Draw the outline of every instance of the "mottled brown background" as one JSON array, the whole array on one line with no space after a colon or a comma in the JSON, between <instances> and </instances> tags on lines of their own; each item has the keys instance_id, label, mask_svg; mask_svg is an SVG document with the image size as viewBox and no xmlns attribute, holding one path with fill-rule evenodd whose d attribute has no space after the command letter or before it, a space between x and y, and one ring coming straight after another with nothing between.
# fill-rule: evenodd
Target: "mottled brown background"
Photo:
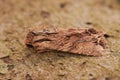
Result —
<instances>
[{"instance_id":1,"label":"mottled brown background","mask_svg":"<svg viewBox=\"0 0 120 80\"><path fill-rule=\"evenodd\" d=\"M0 80L120 80L120 0L0 0ZM36 53L32 50L26 48L24 44L24 40L25 36L29 30L29 28L31 28L40 25L44 23L48 23L54 26L59 27L68 28L73 27L71 28L78 27L93 27L97 29L101 30L105 32L109 35L107 38L111 50L111 54L106 56L98 57L91 57L79 55L69 54L58 52L53 52L42 54L38 54Z\"/></svg>"}]
</instances>

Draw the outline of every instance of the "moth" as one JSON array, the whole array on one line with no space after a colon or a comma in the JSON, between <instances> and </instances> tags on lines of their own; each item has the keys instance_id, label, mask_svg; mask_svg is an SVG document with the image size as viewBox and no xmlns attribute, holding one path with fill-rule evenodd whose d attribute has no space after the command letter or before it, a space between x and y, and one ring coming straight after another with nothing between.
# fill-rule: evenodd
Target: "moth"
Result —
<instances>
[{"instance_id":1,"label":"moth","mask_svg":"<svg viewBox=\"0 0 120 80\"><path fill-rule=\"evenodd\" d=\"M38 28L31 30L30 30L26 36L25 40L25 44L27 47L32 48L38 52L38 53L42 53L50 51L58 51L70 53L77 54L92 56L100 56L106 54L108 52L108 48L107 41L104 36L106 34L103 32L95 30L97 29L91 28L73 28L65 29L49 27L45 27L45 28L38 29Z\"/></svg>"}]
</instances>

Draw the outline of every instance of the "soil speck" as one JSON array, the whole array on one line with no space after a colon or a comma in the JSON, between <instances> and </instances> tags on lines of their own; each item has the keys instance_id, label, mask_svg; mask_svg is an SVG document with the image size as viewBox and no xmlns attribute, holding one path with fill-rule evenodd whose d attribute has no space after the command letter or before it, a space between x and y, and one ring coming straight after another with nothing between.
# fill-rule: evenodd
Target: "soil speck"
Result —
<instances>
[{"instance_id":1,"label":"soil speck","mask_svg":"<svg viewBox=\"0 0 120 80\"><path fill-rule=\"evenodd\" d=\"M26 80L32 80L31 76L28 74L26 76Z\"/></svg>"},{"instance_id":2,"label":"soil speck","mask_svg":"<svg viewBox=\"0 0 120 80\"><path fill-rule=\"evenodd\" d=\"M8 69L8 70L12 70L14 67L14 65L7 65Z\"/></svg>"},{"instance_id":3,"label":"soil speck","mask_svg":"<svg viewBox=\"0 0 120 80\"><path fill-rule=\"evenodd\" d=\"M92 22L86 22L87 25L92 25Z\"/></svg>"},{"instance_id":4,"label":"soil speck","mask_svg":"<svg viewBox=\"0 0 120 80\"><path fill-rule=\"evenodd\" d=\"M43 11L42 9L41 14L41 16L44 18L48 18L50 15L51 14L47 11Z\"/></svg>"},{"instance_id":5,"label":"soil speck","mask_svg":"<svg viewBox=\"0 0 120 80\"><path fill-rule=\"evenodd\" d=\"M67 3L61 3L60 6L62 8L64 8L65 7Z\"/></svg>"}]
</instances>

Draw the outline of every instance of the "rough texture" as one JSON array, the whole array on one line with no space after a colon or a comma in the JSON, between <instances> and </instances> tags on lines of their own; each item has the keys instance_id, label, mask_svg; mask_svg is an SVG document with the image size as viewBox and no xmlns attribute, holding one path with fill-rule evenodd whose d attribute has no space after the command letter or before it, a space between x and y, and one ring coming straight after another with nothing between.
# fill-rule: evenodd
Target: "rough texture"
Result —
<instances>
[{"instance_id":1,"label":"rough texture","mask_svg":"<svg viewBox=\"0 0 120 80\"><path fill-rule=\"evenodd\" d=\"M86 29L76 29L78 28L74 29L70 28L71 29L65 29L53 28L52 26L50 30L47 26L47 28L45 28L38 30L38 29L30 31L27 35L26 38L25 43L28 47L32 47L33 48L39 53L51 51L59 51L72 53L79 54L95 56L101 56L103 54L108 53L106 52L107 46L107 42L104 37L104 33L96 30L92 28Z\"/></svg>"},{"instance_id":2,"label":"rough texture","mask_svg":"<svg viewBox=\"0 0 120 80\"><path fill-rule=\"evenodd\" d=\"M1 69L0 74L0 80L25 80L29 79L36 80L120 80L120 34L120 4L119 0L0 0L0 44L2 51L0 49L0 54L6 54L8 55L1 56L0 61L0 65ZM103 56L99 57L94 57L84 56L72 54L66 54L62 52L47 52L44 54L37 54L33 49L29 49L25 47L24 40L26 35L30 28L41 25L41 23L46 23L44 22L48 22L54 26L61 28L67 29L70 28L77 28L75 27L83 28L87 27L90 28L94 28L100 31L106 32L107 33L106 37L107 37L108 44L110 47L111 54Z\"/></svg>"}]
</instances>

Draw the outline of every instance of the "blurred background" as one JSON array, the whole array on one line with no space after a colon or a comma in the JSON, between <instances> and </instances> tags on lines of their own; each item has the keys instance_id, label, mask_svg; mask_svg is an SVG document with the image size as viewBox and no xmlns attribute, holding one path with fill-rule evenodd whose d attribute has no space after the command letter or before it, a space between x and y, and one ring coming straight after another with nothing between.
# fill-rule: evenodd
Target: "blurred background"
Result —
<instances>
[{"instance_id":1,"label":"blurred background","mask_svg":"<svg viewBox=\"0 0 120 80\"><path fill-rule=\"evenodd\" d=\"M0 80L120 80L120 0L0 0ZM33 50L27 49L24 43L25 36L29 30L29 28L32 28L36 26L41 26L39 25L47 23L57 27L68 28L74 28L78 27L82 28L87 27L92 27L102 31L106 32L107 36L105 37L107 38L111 53L107 56L97 57L93 57L83 56L79 55L67 54L60 52L51 52L43 54L37 54Z\"/></svg>"}]
</instances>

